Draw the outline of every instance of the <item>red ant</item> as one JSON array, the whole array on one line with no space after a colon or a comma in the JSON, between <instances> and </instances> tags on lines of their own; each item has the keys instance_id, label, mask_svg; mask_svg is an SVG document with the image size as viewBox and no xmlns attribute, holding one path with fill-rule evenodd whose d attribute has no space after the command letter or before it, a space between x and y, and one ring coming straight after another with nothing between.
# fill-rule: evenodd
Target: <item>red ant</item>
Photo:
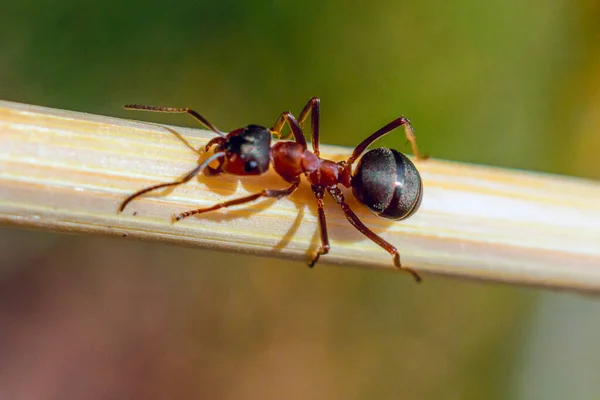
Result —
<instances>
[{"instance_id":1,"label":"red ant","mask_svg":"<svg viewBox=\"0 0 600 400\"><path fill-rule=\"evenodd\" d=\"M312 268L321 255L327 254L330 250L323 199L326 192L339 204L351 224L367 237L391 254L395 265L412 274L417 281L422 280L415 271L401 266L399 253L396 248L365 226L346 203L338 184L351 189L356 199L377 215L388 219L399 220L409 217L417 211L420 205L423 191L421 178L413 163L403 154L393 149L377 148L369 151L363 155L352 174L352 166L369 145L396 128L404 126L407 140L411 142L414 153L418 160L426 158L419 154L413 130L409 120L403 117L397 118L374 133L361 142L346 161L337 162L320 158L319 143L320 113L320 100L314 96L302 110L298 121L290 112L283 112L271 129L253 124L226 134L220 131L198 113L188 108L176 108L139 105L125 105L124 109L174 113L187 113L218 135L206 144L206 151L214 146L214 154L180 180L156 185L143 189L131 195L122 202L119 211L123 211L129 202L142 194L161 188L179 185L189 181L202 170L207 176L225 173L244 176L265 174L272 163L277 174L292 185L285 189L268 190L213 205L209 207L184 212L174 216L175 221L194 215L249 202L262 197L279 199L290 195L298 188L302 173L309 180L316 199L321 237L321 245L309 263ZM312 142L313 151L308 151L302 125L311 112ZM295 141L279 141L271 146L272 134L281 139L281 130L287 121ZM219 164L215 169L208 164L219 159Z\"/></svg>"}]
</instances>

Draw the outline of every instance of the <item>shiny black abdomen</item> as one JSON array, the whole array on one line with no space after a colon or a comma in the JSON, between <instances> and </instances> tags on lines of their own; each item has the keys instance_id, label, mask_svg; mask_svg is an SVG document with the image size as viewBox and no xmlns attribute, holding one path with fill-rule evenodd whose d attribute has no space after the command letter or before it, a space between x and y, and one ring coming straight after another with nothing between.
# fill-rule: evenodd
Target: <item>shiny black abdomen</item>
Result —
<instances>
[{"instance_id":1,"label":"shiny black abdomen","mask_svg":"<svg viewBox=\"0 0 600 400\"><path fill-rule=\"evenodd\" d=\"M422 184L420 176L413 163L404 155L395 150L387 148L376 148L364 154L359 161L353 174L351 185L354 195L358 201L366 206L377 215L386 218L396 220L407 218L418 210L422 197Z\"/></svg>"}]
</instances>

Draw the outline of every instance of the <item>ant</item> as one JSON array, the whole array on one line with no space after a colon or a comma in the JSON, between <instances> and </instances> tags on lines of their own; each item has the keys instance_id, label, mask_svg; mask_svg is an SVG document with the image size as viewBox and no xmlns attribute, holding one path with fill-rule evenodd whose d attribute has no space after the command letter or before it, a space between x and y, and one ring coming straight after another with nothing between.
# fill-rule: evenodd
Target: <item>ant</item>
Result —
<instances>
[{"instance_id":1,"label":"ant","mask_svg":"<svg viewBox=\"0 0 600 400\"><path fill-rule=\"evenodd\" d=\"M273 190L266 189L258 193L219 203L209 207L184 212L173 216L175 222L190 216L253 201L262 197L278 199L289 196L299 187L301 174L308 179L316 199L321 240L321 245L308 264L312 268L320 257L330 250L323 199L326 192L338 203L350 223L364 235L391 254L395 265L409 273L419 282L421 278L415 271L401 266L398 250L363 224L346 202L339 185L350 188L356 199L380 217L395 220L407 218L417 211L421 203L423 190L420 175L412 162L403 154L393 149L377 148L366 152L358 162L353 172L352 167L357 160L373 142L400 126L404 126L407 140L411 143L416 159L426 159L418 151L413 128L407 118L400 117L381 128L358 144L347 160L338 162L320 158L319 143L320 117L320 99L313 96L302 110L298 120L288 111L281 113L271 129L253 124L224 134L197 112L188 108L177 108L140 105L125 105L124 109L171 113L186 113L190 115L217 135L206 144L205 151L214 146L214 154L179 180L150 186L131 195L122 202L119 211L123 211L129 202L143 194L161 188L180 185L189 181L201 171L210 176L224 173L243 176L265 174L271 164L278 175L290 184L288 188ZM312 153L307 147L307 142L301 126L311 113ZM282 140L281 130L287 122L295 141L278 141L271 146L272 135ZM216 160L220 160L217 167L209 166Z\"/></svg>"}]
</instances>

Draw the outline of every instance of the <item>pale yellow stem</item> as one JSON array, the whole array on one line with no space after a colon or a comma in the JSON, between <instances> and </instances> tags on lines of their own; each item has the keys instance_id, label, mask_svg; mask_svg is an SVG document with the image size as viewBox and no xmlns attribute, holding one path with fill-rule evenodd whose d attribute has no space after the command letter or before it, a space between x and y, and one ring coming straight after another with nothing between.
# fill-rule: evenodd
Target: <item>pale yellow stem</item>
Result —
<instances>
[{"instance_id":1,"label":"pale yellow stem","mask_svg":"<svg viewBox=\"0 0 600 400\"><path fill-rule=\"evenodd\" d=\"M161 191L133 201L121 215L116 211L125 197L143 187L181 177L208 156L197 152L214 134L206 131L176 128L0 101L0 220L3 224L63 232L121 236L126 240L137 238L297 260L304 264L318 247L319 240L314 196L306 183L289 199L260 201L187 219L174 224L171 219L172 214L259 191L264 188L283 188L287 185L273 173L261 177L203 176L166 193ZM403 264L424 273L430 272L510 282L595 291L600 289L600 184L584 180L434 160L416 162L424 181L424 197L421 209L406 221L390 222L372 215L353 199L350 203L364 223L400 249ZM320 262L394 270L390 256L351 227L335 203L325 201L332 249ZM349 156L351 149L322 145L321 157L339 160Z\"/></svg>"}]
</instances>

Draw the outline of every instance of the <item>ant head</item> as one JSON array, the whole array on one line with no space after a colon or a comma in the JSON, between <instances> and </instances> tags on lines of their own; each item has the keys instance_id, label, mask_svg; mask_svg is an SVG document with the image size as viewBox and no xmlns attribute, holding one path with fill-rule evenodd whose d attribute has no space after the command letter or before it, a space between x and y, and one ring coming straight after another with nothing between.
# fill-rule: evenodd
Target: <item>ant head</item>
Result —
<instances>
[{"instance_id":1,"label":"ant head","mask_svg":"<svg viewBox=\"0 0 600 400\"><path fill-rule=\"evenodd\" d=\"M267 128L256 125L249 125L249 126L232 131L223 138L216 138L208 144L216 143L215 153L220 152L226 153L219 168L221 172L237 175L257 175L265 173L269 169L270 158L271 132Z\"/></svg>"},{"instance_id":2,"label":"ant head","mask_svg":"<svg viewBox=\"0 0 600 400\"><path fill-rule=\"evenodd\" d=\"M387 148L377 148L366 153L360 160L353 175L351 183L353 193L357 200L377 215L388 219L399 220L409 217L417 211L421 203L422 195L422 184L420 176L414 165L407 157L395 150Z\"/></svg>"}]
</instances>

